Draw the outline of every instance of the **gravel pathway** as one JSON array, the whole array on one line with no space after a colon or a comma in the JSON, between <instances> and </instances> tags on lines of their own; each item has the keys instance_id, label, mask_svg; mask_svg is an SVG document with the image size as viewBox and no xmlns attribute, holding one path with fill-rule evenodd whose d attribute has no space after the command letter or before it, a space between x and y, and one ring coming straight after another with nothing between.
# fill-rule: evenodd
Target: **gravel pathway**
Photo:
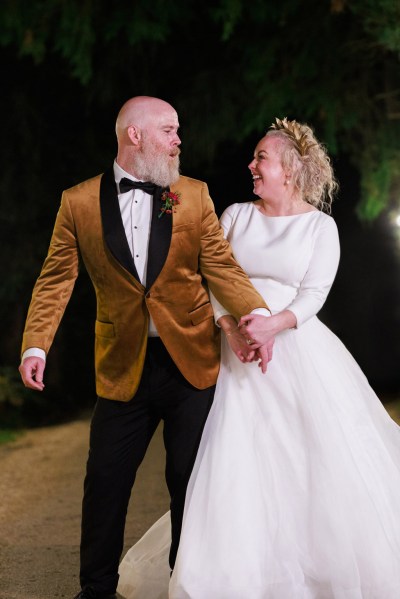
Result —
<instances>
[{"instance_id":1,"label":"gravel pathway","mask_svg":"<svg viewBox=\"0 0 400 599\"><path fill-rule=\"evenodd\" d=\"M72 599L78 591L80 520L83 481L88 447L89 419L84 419L67 424L28 431L15 441L0 447L0 599L52 599L61 598ZM165 454L160 429L158 429L139 472L131 500L125 539L125 551L129 548L158 517L168 510L168 494L163 476Z\"/></svg>"}]
</instances>

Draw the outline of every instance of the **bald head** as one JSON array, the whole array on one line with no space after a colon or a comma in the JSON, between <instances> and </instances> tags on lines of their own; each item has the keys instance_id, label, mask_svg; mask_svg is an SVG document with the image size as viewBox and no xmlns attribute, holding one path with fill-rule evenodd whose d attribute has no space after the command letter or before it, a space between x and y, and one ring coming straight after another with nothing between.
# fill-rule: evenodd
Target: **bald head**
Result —
<instances>
[{"instance_id":1,"label":"bald head","mask_svg":"<svg viewBox=\"0 0 400 599\"><path fill-rule=\"evenodd\" d=\"M122 107L118 115L116 123L116 131L118 143L117 163L126 171L139 179L151 181L165 188L179 178L179 146L181 142L178 133L179 125L178 116L175 110L169 103L157 98L145 96L137 96L127 101Z\"/></svg>"},{"instance_id":2,"label":"bald head","mask_svg":"<svg viewBox=\"0 0 400 599\"><path fill-rule=\"evenodd\" d=\"M176 112L170 104L158 98L146 96L137 96L127 101L122 107L117 117L116 124L116 134L119 143L123 141L124 133L126 134L129 127L134 126L140 130L145 129L148 124L159 118L164 114L173 112L176 116Z\"/></svg>"}]
</instances>

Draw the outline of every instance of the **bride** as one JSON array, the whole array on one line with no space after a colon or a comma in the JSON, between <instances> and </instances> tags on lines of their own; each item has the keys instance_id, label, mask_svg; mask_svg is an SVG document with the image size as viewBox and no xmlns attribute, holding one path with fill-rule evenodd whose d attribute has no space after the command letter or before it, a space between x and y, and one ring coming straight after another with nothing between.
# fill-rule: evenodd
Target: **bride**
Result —
<instances>
[{"instance_id":1,"label":"bride","mask_svg":"<svg viewBox=\"0 0 400 599\"><path fill-rule=\"evenodd\" d=\"M337 337L315 316L324 303L335 276L339 259L339 243L335 221L328 215L336 185L328 156L308 125L278 119L257 145L250 167L257 201L231 205L223 214L220 222L238 260L273 311L270 319L250 314L237 322L213 299L216 320L223 330L221 367L213 406L209 415L187 491L182 532L176 564L171 579L168 567L169 517L167 513L126 555L120 566L119 592L128 599L396 599L400 598L400 428L389 417L358 365ZM274 356L265 375L257 365L257 350L263 339L262 326L276 334ZM241 363L234 354L240 349L245 354L250 343L256 361Z\"/></svg>"}]
</instances>

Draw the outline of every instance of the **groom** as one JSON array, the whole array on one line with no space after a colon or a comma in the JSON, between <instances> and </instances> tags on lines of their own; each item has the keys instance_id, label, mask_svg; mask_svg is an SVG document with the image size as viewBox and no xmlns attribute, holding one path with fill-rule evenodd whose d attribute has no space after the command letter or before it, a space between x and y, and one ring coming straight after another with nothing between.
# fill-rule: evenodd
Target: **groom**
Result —
<instances>
[{"instance_id":1,"label":"groom","mask_svg":"<svg viewBox=\"0 0 400 599\"><path fill-rule=\"evenodd\" d=\"M170 561L173 568L179 539L186 486L203 428L212 400L219 367L219 338L207 289L237 318L266 305L233 258L229 245L224 239L205 183L179 175L179 118L171 105L157 98L135 96L121 107L116 124L118 155L109 170L64 192L55 225L48 254L34 289L24 332L20 370L25 386L42 391L45 360L74 286L81 256L92 281L97 296L97 317L95 325L95 356L97 400L91 424L90 446L83 498L80 578L82 590L75 599L112 598L116 590L127 508L136 473L160 420L164 421L164 439L166 450L166 479L171 498L172 543ZM264 360L268 361L268 349L264 347Z\"/></svg>"}]
</instances>

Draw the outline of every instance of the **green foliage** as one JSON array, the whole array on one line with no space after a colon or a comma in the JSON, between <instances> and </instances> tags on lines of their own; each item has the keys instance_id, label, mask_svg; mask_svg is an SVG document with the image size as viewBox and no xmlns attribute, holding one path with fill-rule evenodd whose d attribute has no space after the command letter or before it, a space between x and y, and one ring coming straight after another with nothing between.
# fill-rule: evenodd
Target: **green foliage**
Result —
<instances>
[{"instance_id":1,"label":"green foliage","mask_svg":"<svg viewBox=\"0 0 400 599\"><path fill-rule=\"evenodd\" d=\"M121 103L130 96L141 93L160 96L173 103L178 110L183 127L185 169L211 164L222 144L239 144L252 135L256 141L277 115L311 123L332 154L346 153L361 174L363 195L358 211L360 218L374 218L385 208L399 176L396 166L400 135L400 4L391 0L309 0L305 11L302 0L253 0L251 7L242 0L216 0L210 5L189 0L174 1L122 0L104 3L87 0L6 0L0 4L0 43L3 47L5 69L10 64L9 80L13 82L3 99L3 113L13 106L2 132L8 143L3 149L2 164L12 155L12 162L0 177L0 188L7 207L0 219L0 233L23 247L26 259L13 269L17 257L12 253L6 258L14 275L0 293L7 299L23 288L43 252L46 235L36 240L34 230L50 228L59 198L48 197L49 179L44 187L42 170L59 179L91 174L113 155L111 126L108 138L104 132L104 117L112 121ZM21 198L24 208L14 202L10 191L13 179L22 175L34 197ZM78 166L75 149L77 135L87 162Z\"/></svg>"},{"instance_id":2,"label":"green foliage","mask_svg":"<svg viewBox=\"0 0 400 599\"><path fill-rule=\"evenodd\" d=\"M15 371L9 368L0 368L0 406L3 406L7 403L15 407L22 406L24 394L24 387L15 372Z\"/></svg>"},{"instance_id":3,"label":"green foliage","mask_svg":"<svg viewBox=\"0 0 400 599\"><path fill-rule=\"evenodd\" d=\"M397 175L391 168L394 159L382 157L388 153L395 157L398 136L390 147L382 146L372 159L368 148L378 134L382 141L393 128L399 133L400 111L400 3L389 0L309 0L306 12L302 0L285 0L279 3L263 0L253 0L251 8L242 0L218 0L207 6L191 0L178 0L168 3L161 0L123 0L105 3L94 3L89 0L43 0L33 3L26 0L8 0L0 6L0 44L18 49L20 56L31 56L37 65L52 61L56 55L65 60L66 72L87 88L83 94L89 104L109 104L128 91L158 95L174 103L185 120L185 144L193 149L187 159L188 166L204 162L211 163L221 143L229 141L239 143L250 135L259 136L276 116L287 116L312 123L332 154L344 152L350 155L363 180L363 197L358 211L361 218L376 217L389 202L391 189Z\"/></svg>"},{"instance_id":4,"label":"green foliage","mask_svg":"<svg viewBox=\"0 0 400 599\"><path fill-rule=\"evenodd\" d=\"M20 417L24 402L27 399L28 393L24 387L18 375L18 370L7 367L0 367L0 423L2 428L11 426L15 427L21 425L21 417Z\"/></svg>"},{"instance_id":5,"label":"green foliage","mask_svg":"<svg viewBox=\"0 0 400 599\"><path fill-rule=\"evenodd\" d=\"M396 52L400 55L400 3L395 0L349 0L349 7L360 19L366 32L384 48Z\"/></svg>"},{"instance_id":6,"label":"green foliage","mask_svg":"<svg viewBox=\"0 0 400 599\"><path fill-rule=\"evenodd\" d=\"M376 219L379 215L393 200L396 186L400 180L400 149L390 142L389 138L384 146L384 141L380 146L372 140L370 145L364 154L366 162L365 167L362 172L361 180L362 198L357 208L358 214L361 219L372 221ZM399 202L399 198L395 199Z\"/></svg>"},{"instance_id":7,"label":"green foliage","mask_svg":"<svg viewBox=\"0 0 400 599\"><path fill-rule=\"evenodd\" d=\"M364 172L361 182L363 192L362 199L357 208L358 214L361 218L370 221L376 219L385 207L388 199L392 180L391 161L384 162L380 159L379 164L375 164L372 170Z\"/></svg>"},{"instance_id":8,"label":"green foliage","mask_svg":"<svg viewBox=\"0 0 400 599\"><path fill-rule=\"evenodd\" d=\"M71 405L68 401L68 395L66 392L62 405L56 402L57 392L54 385L46 385L46 392L38 392L25 388L20 378L17 367L4 366L0 366L0 443L2 435L6 440L10 440L10 431L17 431L28 426L33 426L49 424L60 419L61 416L71 415L76 413L76 406Z\"/></svg>"},{"instance_id":9,"label":"green foliage","mask_svg":"<svg viewBox=\"0 0 400 599\"><path fill-rule=\"evenodd\" d=\"M9 443L16 440L18 438L18 434L15 430L5 429L0 429L0 445L2 444Z\"/></svg>"},{"instance_id":10,"label":"green foliage","mask_svg":"<svg viewBox=\"0 0 400 599\"><path fill-rule=\"evenodd\" d=\"M242 0L221 0L218 6L210 9L211 18L216 22L221 24L222 32L222 40L227 41L233 34L236 26L240 20L244 8L246 11Z\"/></svg>"}]
</instances>

